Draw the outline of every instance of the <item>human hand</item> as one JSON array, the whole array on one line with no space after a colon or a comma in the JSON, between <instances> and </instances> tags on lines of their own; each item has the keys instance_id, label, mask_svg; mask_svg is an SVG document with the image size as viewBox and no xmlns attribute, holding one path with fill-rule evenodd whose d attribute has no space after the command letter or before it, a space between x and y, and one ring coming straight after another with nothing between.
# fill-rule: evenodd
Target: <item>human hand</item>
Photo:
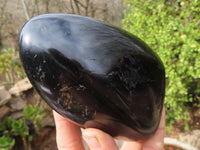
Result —
<instances>
[{"instance_id":1,"label":"human hand","mask_svg":"<svg viewBox=\"0 0 200 150\"><path fill-rule=\"evenodd\" d=\"M82 140L80 135L79 128L78 126L72 123L54 111L53 111L56 127L56 135L57 145L59 150L84 150L84 148ZM120 150L163 150L164 144L164 138L165 118L165 110L163 109L162 117L157 131L152 137L145 141L141 142L137 142L133 141L129 142L125 141L122 146ZM90 149L91 150L117 150L119 149L116 144L113 138L108 134L98 129L90 128L86 128L88 129L82 129L82 133L83 137L87 144Z\"/></svg>"}]
</instances>

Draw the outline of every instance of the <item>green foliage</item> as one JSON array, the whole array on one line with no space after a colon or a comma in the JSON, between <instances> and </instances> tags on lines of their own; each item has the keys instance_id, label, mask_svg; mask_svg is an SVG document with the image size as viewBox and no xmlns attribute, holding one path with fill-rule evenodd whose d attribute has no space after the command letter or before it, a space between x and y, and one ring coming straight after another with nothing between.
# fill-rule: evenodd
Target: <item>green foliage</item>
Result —
<instances>
[{"instance_id":1,"label":"green foliage","mask_svg":"<svg viewBox=\"0 0 200 150\"><path fill-rule=\"evenodd\" d=\"M15 143L15 139L11 137L12 135L11 131L12 127L12 123L13 119L10 117L8 117L4 119L0 124L0 137L1 135L0 140L0 150L9 150L13 148L11 147L13 147Z\"/></svg>"},{"instance_id":2,"label":"green foliage","mask_svg":"<svg viewBox=\"0 0 200 150\"><path fill-rule=\"evenodd\" d=\"M40 127L43 116L43 112L42 109L39 108L39 107L31 105L28 105L28 106L24 108L23 113L22 113L24 118L30 121L32 121L36 130L37 133L39 129L39 127Z\"/></svg>"},{"instance_id":3,"label":"green foliage","mask_svg":"<svg viewBox=\"0 0 200 150\"><path fill-rule=\"evenodd\" d=\"M4 49L6 50L1 50L0 55L0 73L2 73L4 75L5 81L14 82L14 81L23 77L24 77L24 73L22 67L22 66L19 60L19 56L15 55L12 49Z\"/></svg>"},{"instance_id":4,"label":"green foliage","mask_svg":"<svg viewBox=\"0 0 200 150\"><path fill-rule=\"evenodd\" d=\"M11 117L7 117L2 121L4 122L0 123L0 131L1 135L8 137L13 135L12 134L11 132L13 119Z\"/></svg>"},{"instance_id":5,"label":"green foliage","mask_svg":"<svg viewBox=\"0 0 200 150\"><path fill-rule=\"evenodd\" d=\"M33 123L36 130L36 132L37 134L40 128L41 122L41 121L43 117L43 111L37 106L29 105L25 107L22 113L23 117L21 119L15 120L10 117L6 117L0 124L0 138L1 140L2 138L2 144L0 140L0 148L4 148L4 149L8 148L5 146L8 145L10 141L11 143L9 144L13 144L14 137L19 136L21 137L24 144L25 149L28 149L28 142L32 141L34 136L34 134L29 133L28 126L26 123L26 121ZM6 147L3 147L4 146Z\"/></svg>"},{"instance_id":6,"label":"green foliage","mask_svg":"<svg viewBox=\"0 0 200 150\"><path fill-rule=\"evenodd\" d=\"M200 14L200 0L148 0L150 1L142 0L126 0L127 8L125 12L125 18L123 21L123 27L127 30L145 41L161 58L164 64L166 71L166 95L165 100L167 125L169 126L177 120L183 120L187 123L188 113L188 109L187 103L196 101L200 102L199 96L200 94Z\"/></svg>"},{"instance_id":7,"label":"green foliage","mask_svg":"<svg viewBox=\"0 0 200 150\"><path fill-rule=\"evenodd\" d=\"M189 124L185 125L184 130L185 131L189 131L190 129L189 125L187 125Z\"/></svg>"},{"instance_id":8,"label":"green foliage","mask_svg":"<svg viewBox=\"0 0 200 150\"><path fill-rule=\"evenodd\" d=\"M15 140L9 137L0 137L0 150L8 150L12 149L13 145L14 147L15 141Z\"/></svg>"},{"instance_id":9,"label":"green foliage","mask_svg":"<svg viewBox=\"0 0 200 150\"><path fill-rule=\"evenodd\" d=\"M18 120L13 120L12 123L12 131L11 129L12 134L16 136L20 135L22 137L28 136L29 135L27 126L24 119L20 119Z\"/></svg>"}]
</instances>

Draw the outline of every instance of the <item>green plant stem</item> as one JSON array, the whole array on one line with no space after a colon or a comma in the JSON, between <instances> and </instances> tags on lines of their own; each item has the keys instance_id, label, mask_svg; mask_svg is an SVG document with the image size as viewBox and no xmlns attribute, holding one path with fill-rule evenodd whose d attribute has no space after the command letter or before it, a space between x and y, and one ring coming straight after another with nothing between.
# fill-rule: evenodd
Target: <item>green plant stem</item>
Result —
<instances>
[{"instance_id":1,"label":"green plant stem","mask_svg":"<svg viewBox=\"0 0 200 150\"><path fill-rule=\"evenodd\" d=\"M39 128L36 122L34 120L33 124L36 131L36 134L40 133L39 132Z\"/></svg>"},{"instance_id":2,"label":"green plant stem","mask_svg":"<svg viewBox=\"0 0 200 150\"><path fill-rule=\"evenodd\" d=\"M28 142L28 149L31 150L32 150L31 144L32 143Z\"/></svg>"},{"instance_id":3,"label":"green plant stem","mask_svg":"<svg viewBox=\"0 0 200 150\"><path fill-rule=\"evenodd\" d=\"M23 137L22 138L22 139L24 147L25 150L29 150L28 147L27 141L25 136Z\"/></svg>"}]
</instances>

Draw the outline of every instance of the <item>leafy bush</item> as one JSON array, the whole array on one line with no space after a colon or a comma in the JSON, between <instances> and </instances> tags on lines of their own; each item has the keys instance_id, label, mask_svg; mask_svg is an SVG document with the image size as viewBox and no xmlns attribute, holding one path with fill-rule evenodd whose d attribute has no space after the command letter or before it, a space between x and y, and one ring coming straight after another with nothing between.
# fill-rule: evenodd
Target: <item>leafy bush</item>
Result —
<instances>
[{"instance_id":1,"label":"leafy bush","mask_svg":"<svg viewBox=\"0 0 200 150\"><path fill-rule=\"evenodd\" d=\"M166 92L165 103L167 116L166 117L167 125L169 126L177 120L184 120L187 124L188 112L188 107L187 103L197 101L199 104L200 100L199 96L200 94L200 14L200 1L196 0L148 0L150 1L142 0L126 0L127 8L125 12L125 18L123 21L123 27L130 32L144 40L161 58L164 64L166 71Z\"/></svg>"},{"instance_id":2,"label":"leafy bush","mask_svg":"<svg viewBox=\"0 0 200 150\"><path fill-rule=\"evenodd\" d=\"M15 55L12 49L4 49L0 51L0 74L1 72L4 76L4 80L8 82L14 82L19 79L20 79L25 76L23 69L22 70L22 65L20 61L19 60L19 56Z\"/></svg>"},{"instance_id":3,"label":"leafy bush","mask_svg":"<svg viewBox=\"0 0 200 150\"><path fill-rule=\"evenodd\" d=\"M17 120L15 120L10 117L6 117L0 124L0 149L3 148L7 150L7 149L11 149L14 145L15 142L14 137L19 136L21 137L23 142L24 146L25 149L28 150L30 146L29 147L30 143L29 142L33 140L34 134L29 132L29 128L26 122L27 121L31 122L33 124L36 131L36 135L39 132L41 121L43 117L43 111L37 106L29 105L25 107L22 113L23 117ZM12 147L7 147L10 146Z\"/></svg>"},{"instance_id":4,"label":"leafy bush","mask_svg":"<svg viewBox=\"0 0 200 150\"><path fill-rule=\"evenodd\" d=\"M34 127L36 130L36 132L38 132L40 127L43 116L43 112L42 109L39 108L39 107L31 105L27 105L29 106L25 107L22 114L24 118L32 122L33 122Z\"/></svg>"},{"instance_id":5,"label":"leafy bush","mask_svg":"<svg viewBox=\"0 0 200 150\"><path fill-rule=\"evenodd\" d=\"M29 135L28 130L28 128L26 124L24 119L21 119L17 120L12 120L12 130L11 131L12 135L18 136L19 134L21 137L25 137Z\"/></svg>"},{"instance_id":6,"label":"leafy bush","mask_svg":"<svg viewBox=\"0 0 200 150\"><path fill-rule=\"evenodd\" d=\"M9 137L0 137L0 150L8 150L12 149L13 145L14 147L15 141L15 140Z\"/></svg>"}]
</instances>

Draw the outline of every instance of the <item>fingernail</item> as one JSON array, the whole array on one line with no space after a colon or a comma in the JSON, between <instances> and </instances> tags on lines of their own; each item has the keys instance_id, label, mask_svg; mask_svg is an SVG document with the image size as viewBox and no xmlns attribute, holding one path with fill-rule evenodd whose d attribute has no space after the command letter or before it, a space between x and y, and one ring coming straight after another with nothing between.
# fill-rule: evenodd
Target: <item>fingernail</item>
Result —
<instances>
[{"instance_id":1,"label":"fingernail","mask_svg":"<svg viewBox=\"0 0 200 150\"><path fill-rule=\"evenodd\" d=\"M95 149L94 150L101 148L99 147L101 147L99 142L97 138L92 134L90 132L84 131L83 133L83 137L86 142L91 150Z\"/></svg>"}]
</instances>

